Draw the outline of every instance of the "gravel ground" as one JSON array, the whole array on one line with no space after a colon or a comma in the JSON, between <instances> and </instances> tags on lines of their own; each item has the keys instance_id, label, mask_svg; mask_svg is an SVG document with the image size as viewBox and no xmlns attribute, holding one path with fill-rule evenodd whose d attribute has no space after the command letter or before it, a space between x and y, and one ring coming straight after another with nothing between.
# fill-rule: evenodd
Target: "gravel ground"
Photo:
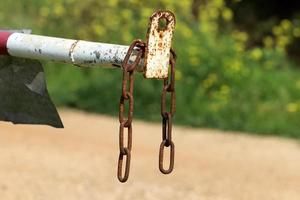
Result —
<instances>
[{"instance_id":1,"label":"gravel ground","mask_svg":"<svg viewBox=\"0 0 300 200\"><path fill-rule=\"evenodd\" d=\"M158 149L161 138L160 132L162 127L158 124L134 121L134 135L131 172L128 182L124 184L118 182L116 176L116 168L118 152L118 120L114 118L71 110L61 109L60 113L65 125L66 129L56 129L44 126L34 126L12 125L10 123L0 122L0 200L74 200L78 199L99 200L109 200L114 199L123 200L158 200L162 199L167 200L183 199L190 200L248 200L252 199L265 200L273 199L284 200L300 200L300 141L271 137L260 137L213 130L196 129L181 127L174 127L174 140L176 147L175 169L171 175L161 175L158 169Z\"/></svg>"}]
</instances>

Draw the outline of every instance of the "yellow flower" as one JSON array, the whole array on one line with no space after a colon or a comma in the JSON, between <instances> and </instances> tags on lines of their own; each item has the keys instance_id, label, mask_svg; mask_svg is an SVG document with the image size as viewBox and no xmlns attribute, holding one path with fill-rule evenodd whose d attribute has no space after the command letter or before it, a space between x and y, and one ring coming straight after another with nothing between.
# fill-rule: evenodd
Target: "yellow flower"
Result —
<instances>
[{"instance_id":1,"label":"yellow flower","mask_svg":"<svg viewBox=\"0 0 300 200\"><path fill-rule=\"evenodd\" d=\"M122 32L122 37L123 41L128 42L132 40L132 33L131 35L130 31L126 31L128 30Z\"/></svg>"},{"instance_id":2,"label":"yellow flower","mask_svg":"<svg viewBox=\"0 0 300 200\"><path fill-rule=\"evenodd\" d=\"M42 7L40 10L40 15L43 17L48 17L49 13L49 8L47 7Z\"/></svg>"},{"instance_id":3,"label":"yellow flower","mask_svg":"<svg viewBox=\"0 0 300 200\"><path fill-rule=\"evenodd\" d=\"M206 88L210 88L217 80L217 75L214 73L212 73L208 75L208 78L203 81L203 87Z\"/></svg>"},{"instance_id":4,"label":"yellow flower","mask_svg":"<svg viewBox=\"0 0 300 200\"><path fill-rule=\"evenodd\" d=\"M266 36L263 40L264 46L268 48L271 48L273 46L274 42L272 37L270 36Z\"/></svg>"},{"instance_id":5,"label":"yellow flower","mask_svg":"<svg viewBox=\"0 0 300 200\"><path fill-rule=\"evenodd\" d=\"M236 72L240 71L242 68L242 62L238 60L236 60L236 59L231 62L233 63L230 63L231 69Z\"/></svg>"},{"instance_id":6,"label":"yellow flower","mask_svg":"<svg viewBox=\"0 0 300 200\"><path fill-rule=\"evenodd\" d=\"M260 60L262 58L263 54L262 50L258 48L254 48L256 49L253 49L250 55L253 60Z\"/></svg>"},{"instance_id":7,"label":"yellow flower","mask_svg":"<svg viewBox=\"0 0 300 200\"><path fill-rule=\"evenodd\" d=\"M247 33L245 32L239 32L239 39L244 42L246 42L248 39L249 38Z\"/></svg>"},{"instance_id":8,"label":"yellow flower","mask_svg":"<svg viewBox=\"0 0 300 200\"><path fill-rule=\"evenodd\" d=\"M269 60L267 61L266 61L264 65L266 69L270 69L274 68L274 62Z\"/></svg>"},{"instance_id":9,"label":"yellow flower","mask_svg":"<svg viewBox=\"0 0 300 200\"><path fill-rule=\"evenodd\" d=\"M215 6L220 8L221 7L224 5L224 0L214 0L214 4Z\"/></svg>"},{"instance_id":10,"label":"yellow flower","mask_svg":"<svg viewBox=\"0 0 300 200\"><path fill-rule=\"evenodd\" d=\"M222 12L222 16L225 21L229 21L232 20L233 16L233 13L231 9L227 8L225 8Z\"/></svg>"},{"instance_id":11,"label":"yellow flower","mask_svg":"<svg viewBox=\"0 0 300 200\"><path fill-rule=\"evenodd\" d=\"M175 79L177 80L181 80L182 78L182 74L180 70L175 70Z\"/></svg>"},{"instance_id":12,"label":"yellow flower","mask_svg":"<svg viewBox=\"0 0 300 200\"><path fill-rule=\"evenodd\" d=\"M95 33L99 36L103 36L105 33L105 28L102 26L98 24L94 24L92 27L94 32Z\"/></svg>"},{"instance_id":13,"label":"yellow flower","mask_svg":"<svg viewBox=\"0 0 300 200\"><path fill-rule=\"evenodd\" d=\"M120 14L121 14L122 18L127 19L131 19L132 18L132 14L130 10L129 9L125 9L123 10L122 10Z\"/></svg>"},{"instance_id":14,"label":"yellow flower","mask_svg":"<svg viewBox=\"0 0 300 200\"><path fill-rule=\"evenodd\" d=\"M208 13L211 18L216 19L219 15L219 13L217 9L210 8L212 9L208 10Z\"/></svg>"},{"instance_id":15,"label":"yellow flower","mask_svg":"<svg viewBox=\"0 0 300 200\"><path fill-rule=\"evenodd\" d=\"M186 24L182 23L178 23L178 29L182 34L184 37L189 38L192 36L193 36L193 32L192 31Z\"/></svg>"},{"instance_id":16,"label":"yellow flower","mask_svg":"<svg viewBox=\"0 0 300 200\"><path fill-rule=\"evenodd\" d=\"M277 38L277 45L280 47L284 47L288 44L289 44L290 41L288 37L284 36L281 36Z\"/></svg>"},{"instance_id":17,"label":"yellow flower","mask_svg":"<svg viewBox=\"0 0 300 200\"><path fill-rule=\"evenodd\" d=\"M195 56L194 56L190 58L190 63L194 66L195 66L199 65L200 61L199 63L199 58Z\"/></svg>"},{"instance_id":18,"label":"yellow flower","mask_svg":"<svg viewBox=\"0 0 300 200\"><path fill-rule=\"evenodd\" d=\"M292 23L288 20L286 19L281 21L281 26L283 29L284 30L288 30L292 27Z\"/></svg>"},{"instance_id":19,"label":"yellow flower","mask_svg":"<svg viewBox=\"0 0 300 200\"><path fill-rule=\"evenodd\" d=\"M297 104L295 103L289 103L286 108L287 111L291 113L297 112L299 108Z\"/></svg>"},{"instance_id":20,"label":"yellow flower","mask_svg":"<svg viewBox=\"0 0 300 200\"><path fill-rule=\"evenodd\" d=\"M293 32L294 37L300 37L300 27L299 29L298 27L294 29Z\"/></svg>"},{"instance_id":21,"label":"yellow flower","mask_svg":"<svg viewBox=\"0 0 300 200\"><path fill-rule=\"evenodd\" d=\"M210 110L214 112L215 112L219 111L221 107L220 104L215 103L211 103L209 106Z\"/></svg>"},{"instance_id":22,"label":"yellow flower","mask_svg":"<svg viewBox=\"0 0 300 200\"><path fill-rule=\"evenodd\" d=\"M235 44L235 48L237 52L243 52L245 49L245 44L240 42L238 42Z\"/></svg>"},{"instance_id":23,"label":"yellow flower","mask_svg":"<svg viewBox=\"0 0 300 200\"><path fill-rule=\"evenodd\" d=\"M300 80L297 80L296 83L296 88L299 89L300 89Z\"/></svg>"},{"instance_id":24,"label":"yellow flower","mask_svg":"<svg viewBox=\"0 0 300 200\"><path fill-rule=\"evenodd\" d=\"M247 41L249 37L247 33L246 32L238 31L234 31L232 35L235 39L239 42L245 43Z\"/></svg>"},{"instance_id":25,"label":"yellow flower","mask_svg":"<svg viewBox=\"0 0 300 200\"><path fill-rule=\"evenodd\" d=\"M222 95L228 95L230 92L230 87L227 85L222 85L221 87L221 91L220 91Z\"/></svg>"},{"instance_id":26,"label":"yellow flower","mask_svg":"<svg viewBox=\"0 0 300 200\"><path fill-rule=\"evenodd\" d=\"M54 7L54 14L58 17L64 16L63 15L65 11L64 7L60 4L56 4Z\"/></svg>"},{"instance_id":27,"label":"yellow flower","mask_svg":"<svg viewBox=\"0 0 300 200\"><path fill-rule=\"evenodd\" d=\"M281 27L277 26L273 27L272 30L273 34L277 36L283 33L283 29Z\"/></svg>"},{"instance_id":28,"label":"yellow flower","mask_svg":"<svg viewBox=\"0 0 300 200\"><path fill-rule=\"evenodd\" d=\"M109 0L107 1L109 6L114 7L118 4L118 0Z\"/></svg>"}]
</instances>

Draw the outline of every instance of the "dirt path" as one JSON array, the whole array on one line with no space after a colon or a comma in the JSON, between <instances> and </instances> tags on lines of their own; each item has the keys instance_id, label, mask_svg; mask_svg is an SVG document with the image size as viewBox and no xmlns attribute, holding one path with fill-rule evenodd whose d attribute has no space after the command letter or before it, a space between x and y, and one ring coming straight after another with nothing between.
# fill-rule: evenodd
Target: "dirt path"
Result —
<instances>
[{"instance_id":1,"label":"dirt path","mask_svg":"<svg viewBox=\"0 0 300 200\"><path fill-rule=\"evenodd\" d=\"M84 199L93 200L127 199L133 200L168 199L191 200L197 199L212 200L246 200L250 199L267 200L272 199L285 200L300 200L300 144L296 141L284 139L255 137L217 131L176 127L174 131L174 138L176 146L176 167L174 173L168 176L160 174L158 170L158 146L160 142L160 125L134 121L133 157L130 178L126 184L119 183L116 178L116 164L118 152L117 140L118 124L117 119L75 111L61 110L61 114L66 128L62 130L41 126L14 126L9 123L0 122L0 200L27 200L31 199L38 200L80 200Z\"/></svg>"}]
</instances>

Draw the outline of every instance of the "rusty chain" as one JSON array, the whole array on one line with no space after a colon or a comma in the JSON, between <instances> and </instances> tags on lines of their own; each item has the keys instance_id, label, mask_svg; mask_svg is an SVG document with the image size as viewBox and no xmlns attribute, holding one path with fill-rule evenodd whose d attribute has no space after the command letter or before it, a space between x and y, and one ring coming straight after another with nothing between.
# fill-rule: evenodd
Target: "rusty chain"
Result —
<instances>
[{"instance_id":1,"label":"rusty chain","mask_svg":"<svg viewBox=\"0 0 300 200\"><path fill-rule=\"evenodd\" d=\"M119 120L120 124L119 131L119 147L120 151L118 161L118 166L117 175L120 182L127 182L129 175L131 158L132 140L132 127L133 107L134 101L133 94L134 82L134 78L133 74L135 69L139 63L144 53L145 43L140 40L135 40L129 48L124 60L122 64L123 73L122 88L122 94L120 99L119 108ZM159 152L159 170L164 174L168 174L173 171L174 165L175 146L172 140L172 119L174 115L176 107L175 104L175 70L176 56L175 51L171 48L171 54L169 63L171 68L170 79L166 77L163 81L163 88L161 96L161 104L162 126L162 141L160 145ZM166 147L170 147L170 157L169 166L166 170L163 165L164 161L164 151ZM140 49L135 59L132 63L128 63L135 47L141 48ZM126 101L130 102L129 103L129 107L127 115L127 119L125 119L124 114ZM124 146L124 129L127 129L127 146ZM168 92L170 95L170 108L167 112L167 96ZM124 176L122 172L124 157L126 157L125 168Z\"/></svg>"},{"instance_id":2,"label":"rusty chain","mask_svg":"<svg viewBox=\"0 0 300 200\"><path fill-rule=\"evenodd\" d=\"M122 88L122 92L119 105L119 120L120 124L119 131L119 147L120 151L118 161L118 166L117 175L120 182L126 182L129 176L131 156L132 142L132 126L133 108L134 100L133 96L134 82L134 78L133 74L136 67L139 63L143 55L144 51L145 43L140 40L134 40L130 46L128 50L124 60L122 64L123 73ZM140 49L134 61L135 62L130 63L130 58L133 52L136 47L140 48ZM125 102L127 101L129 102L129 106L127 115L127 119L124 118ZM124 129L127 129L127 146L124 146ZM125 170L124 175L122 175L123 161L126 156ZM129 88L127 84L129 80Z\"/></svg>"},{"instance_id":3,"label":"rusty chain","mask_svg":"<svg viewBox=\"0 0 300 200\"><path fill-rule=\"evenodd\" d=\"M172 172L174 167L175 146L172 140L172 119L174 115L176 107L175 102L175 70L176 56L175 52L172 48L171 51L170 61L169 61L171 68L171 70L170 81L168 77L163 80L163 88L161 96L161 104L162 126L162 140L159 150L159 170L164 174L168 174ZM164 169L164 151L165 147L170 147L170 160L168 169ZM167 93L170 93L170 109L168 112L167 109Z\"/></svg>"}]
</instances>

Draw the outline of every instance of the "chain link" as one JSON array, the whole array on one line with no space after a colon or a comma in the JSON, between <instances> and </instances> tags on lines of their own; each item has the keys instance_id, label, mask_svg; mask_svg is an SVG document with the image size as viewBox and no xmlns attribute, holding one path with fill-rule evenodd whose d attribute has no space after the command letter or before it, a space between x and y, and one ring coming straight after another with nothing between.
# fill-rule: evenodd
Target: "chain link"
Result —
<instances>
[{"instance_id":1,"label":"chain link","mask_svg":"<svg viewBox=\"0 0 300 200\"><path fill-rule=\"evenodd\" d=\"M162 140L159 151L159 170L164 174L168 174L172 172L174 167L175 146L172 140L172 119L174 115L176 109L175 100L175 70L176 56L175 52L172 48L171 50L170 65L171 67L170 80L167 78L163 80L163 88L161 96L161 104L162 126ZM170 147L170 160L168 169L164 169L163 162L164 164L164 149ZM168 92L170 95L170 107L168 112L167 110L167 96Z\"/></svg>"},{"instance_id":2,"label":"chain link","mask_svg":"<svg viewBox=\"0 0 300 200\"><path fill-rule=\"evenodd\" d=\"M124 60L122 64L123 73L122 88L122 94L120 98L119 109L119 120L120 124L119 133L119 147L120 151L119 155L118 162L117 176L120 182L126 182L129 176L131 158L132 140L132 124L133 110L134 100L133 96L134 82L134 78L133 74L136 67L139 63L143 55L144 51L145 43L140 40L134 40L129 48ZM136 47L140 48L138 53L135 58L134 62L130 63L130 58L133 52ZM128 101L129 105L127 116L127 119L124 118L125 106L125 101ZM127 129L127 146L124 146L124 129ZM124 157L126 157L125 170L124 175L122 175L122 172ZM129 89L128 87L129 84Z\"/></svg>"}]
</instances>

